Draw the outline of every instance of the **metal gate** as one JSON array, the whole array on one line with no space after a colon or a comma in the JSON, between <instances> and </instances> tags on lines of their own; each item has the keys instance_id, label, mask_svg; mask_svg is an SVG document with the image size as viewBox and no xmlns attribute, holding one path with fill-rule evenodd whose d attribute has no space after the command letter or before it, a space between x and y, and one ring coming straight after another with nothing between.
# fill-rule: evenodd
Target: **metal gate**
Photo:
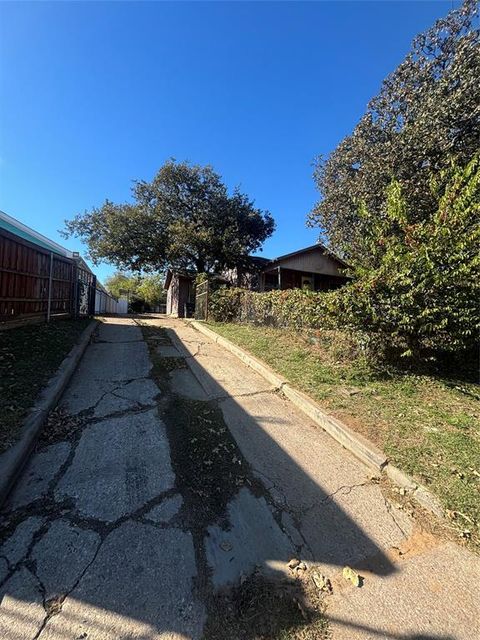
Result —
<instances>
[{"instance_id":1,"label":"metal gate","mask_svg":"<svg viewBox=\"0 0 480 640\"><path fill-rule=\"evenodd\" d=\"M208 279L205 279L204 281L197 284L196 287L195 310L195 319L200 320L208 320L208 312L209 296L210 284Z\"/></svg>"},{"instance_id":2,"label":"metal gate","mask_svg":"<svg viewBox=\"0 0 480 640\"><path fill-rule=\"evenodd\" d=\"M95 311L96 279L95 275L79 266L77 266L76 272L76 288L75 311L75 316L89 316L94 315Z\"/></svg>"}]
</instances>

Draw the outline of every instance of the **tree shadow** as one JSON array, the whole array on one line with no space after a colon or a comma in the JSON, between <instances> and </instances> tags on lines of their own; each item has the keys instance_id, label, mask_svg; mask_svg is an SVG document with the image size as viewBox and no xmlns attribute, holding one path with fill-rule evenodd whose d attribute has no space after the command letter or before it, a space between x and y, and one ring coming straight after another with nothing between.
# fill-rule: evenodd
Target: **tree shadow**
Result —
<instances>
[{"instance_id":1,"label":"tree shadow","mask_svg":"<svg viewBox=\"0 0 480 640\"><path fill-rule=\"evenodd\" d=\"M288 429L289 419L249 411L197 361L188 356L188 362L206 397L188 405L189 411L170 411L168 427L170 438L173 430L185 433L192 420L195 428L209 430L213 419L220 430L228 427L239 448L237 453L227 447L229 458L221 457L213 479L232 488L240 477L239 488L223 492L211 511L205 510L206 498L196 494L197 487L193 480L197 467L182 475L174 488L183 494L184 506L178 517L163 523L145 520L146 508L110 525L80 521L74 504L62 506L61 517L80 527L91 526L104 537L95 557L85 568L65 602L60 602L59 613L46 620L39 612L45 588L39 581L30 559L18 565L16 573L4 586L1 629L5 640L32 637L31 624L46 624L40 638L48 640L100 637L104 640L129 638L150 639L178 634L179 638L200 638L205 616L200 602L223 569L222 564L239 566L233 583L259 566L268 568L270 576L285 577L279 567L285 567L293 555L299 553L309 561L339 568L349 565L360 568L367 562L369 571L379 576L388 576L397 570L379 543L340 506L338 498L353 490L351 485L342 486L340 495L324 489L265 429L267 423ZM132 463L127 476L113 463L97 476L95 491L101 493L105 475L117 474L120 488L141 493L144 479ZM188 380L186 389L163 389L159 406L162 418L183 397L189 398ZM251 510L242 513L232 507L242 490L251 494ZM220 544L236 531L234 549L225 547L208 557L207 544ZM446 636L391 636L400 640L455 640ZM69 555L56 557L54 548L49 551L51 564L69 564ZM231 477L227 465L234 465L239 457L245 468ZM174 469L179 449L170 440ZM26 517L42 507L38 504L22 513ZM318 458L317 464L332 464L332 460ZM348 470L338 467L339 476L348 475ZM382 630L367 629L374 635L382 636ZM129 451L121 451L121 457L129 457ZM25 579L18 577L23 565ZM286 542L279 544L279 532ZM146 436L145 448L152 445ZM256 638L253 631L245 639ZM189 601L191 587L195 598ZM176 341L174 331L168 334Z\"/></svg>"}]
</instances>

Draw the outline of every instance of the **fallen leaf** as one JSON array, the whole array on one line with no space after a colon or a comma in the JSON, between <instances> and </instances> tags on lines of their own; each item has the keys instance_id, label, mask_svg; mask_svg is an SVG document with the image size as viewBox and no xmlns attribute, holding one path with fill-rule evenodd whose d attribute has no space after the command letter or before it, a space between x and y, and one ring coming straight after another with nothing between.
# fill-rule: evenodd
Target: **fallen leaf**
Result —
<instances>
[{"instance_id":1,"label":"fallen leaf","mask_svg":"<svg viewBox=\"0 0 480 640\"><path fill-rule=\"evenodd\" d=\"M359 587L360 587L361 583L361 579L359 575L351 568L348 566L344 566L342 574L344 579L351 582L354 586Z\"/></svg>"},{"instance_id":2,"label":"fallen leaf","mask_svg":"<svg viewBox=\"0 0 480 640\"><path fill-rule=\"evenodd\" d=\"M228 541L224 541L220 544L220 548L225 551L231 551L233 547L232 544Z\"/></svg>"},{"instance_id":3,"label":"fallen leaf","mask_svg":"<svg viewBox=\"0 0 480 640\"><path fill-rule=\"evenodd\" d=\"M333 591L332 585L330 580L324 575L314 571L311 576L313 581L315 585L320 591L328 593L332 593Z\"/></svg>"}]
</instances>

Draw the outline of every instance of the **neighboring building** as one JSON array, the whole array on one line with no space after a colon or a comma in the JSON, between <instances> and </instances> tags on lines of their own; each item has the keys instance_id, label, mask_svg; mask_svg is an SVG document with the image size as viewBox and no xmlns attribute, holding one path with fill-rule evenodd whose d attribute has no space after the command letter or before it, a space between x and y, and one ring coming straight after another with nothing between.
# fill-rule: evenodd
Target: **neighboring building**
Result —
<instances>
[{"instance_id":1,"label":"neighboring building","mask_svg":"<svg viewBox=\"0 0 480 640\"><path fill-rule=\"evenodd\" d=\"M119 313L121 305L106 291L88 265L78 253L70 251L0 210L0 324L11 323L67 315L89 315L96 312L107 313Z\"/></svg>"},{"instance_id":2,"label":"neighboring building","mask_svg":"<svg viewBox=\"0 0 480 640\"><path fill-rule=\"evenodd\" d=\"M247 256L243 265L223 271L221 276L225 279L226 283L232 286L244 288L255 291L260 291L262 280L262 270L272 261L269 259L257 256Z\"/></svg>"},{"instance_id":3,"label":"neighboring building","mask_svg":"<svg viewBox=\"0 0 480 640\"><path fill-rule=\"evenodd\" d=\"M224 271L220 277L228 285L246 288L255 291L268 291L276 289L288 289L299 288L320 291L335 289L345 284L348 280L344 273L348 266L343 260L333 254L323 245L319 243L271 260L255 256L248 256L248 260L242 266ZM169 271L164 285L167 290L167 314L182 317L189 314L195 303L195 276L191 273Z\"/></svg>"},{"instance_id":4,"label":"neighboring building","mask_svg":"<svg viewBox=\"0 0 480 640\"><path fill-rule=\"evenodd\" d=\"M195 276L186 272L176 272L168 269L164 286L167 291L166 314L178 317L184 317L189 315L189 310L195 303Z\"/></svg>"},{"instance_id":5,"label":"neighboring building","mask_svg":"<svg viewBox=\"0 0 480 640\"><path fill-rule=\"evenodd\" d=\"M260 278L259 291L266 291L277 289L286 289L299 288L320 291L335 289L345 284L348 280L344 273L348 266L343 260L333 254L323 245L319 243L279 257L264 266Z\"/></svg>"}]
</instances>

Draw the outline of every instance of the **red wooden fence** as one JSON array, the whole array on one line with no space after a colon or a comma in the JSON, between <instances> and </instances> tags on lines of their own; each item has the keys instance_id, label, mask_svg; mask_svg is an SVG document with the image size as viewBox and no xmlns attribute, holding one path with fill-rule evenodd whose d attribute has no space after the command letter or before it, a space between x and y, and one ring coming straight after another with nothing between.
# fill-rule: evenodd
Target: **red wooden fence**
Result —
<instances>
[{"instance_id":1,"label":"red wooden fence","mask_svg":"<svg viewBox=\"0 0 480 640\"><path fill-rule=\"evenodd\" d=\"M78 313L77 302L79 298L78 277L83 270L78 269L75 260L54 253L0 228L0 323L40 318ZM94 276L89 275L94 282Z\"/></svg>"}]
</instances>

